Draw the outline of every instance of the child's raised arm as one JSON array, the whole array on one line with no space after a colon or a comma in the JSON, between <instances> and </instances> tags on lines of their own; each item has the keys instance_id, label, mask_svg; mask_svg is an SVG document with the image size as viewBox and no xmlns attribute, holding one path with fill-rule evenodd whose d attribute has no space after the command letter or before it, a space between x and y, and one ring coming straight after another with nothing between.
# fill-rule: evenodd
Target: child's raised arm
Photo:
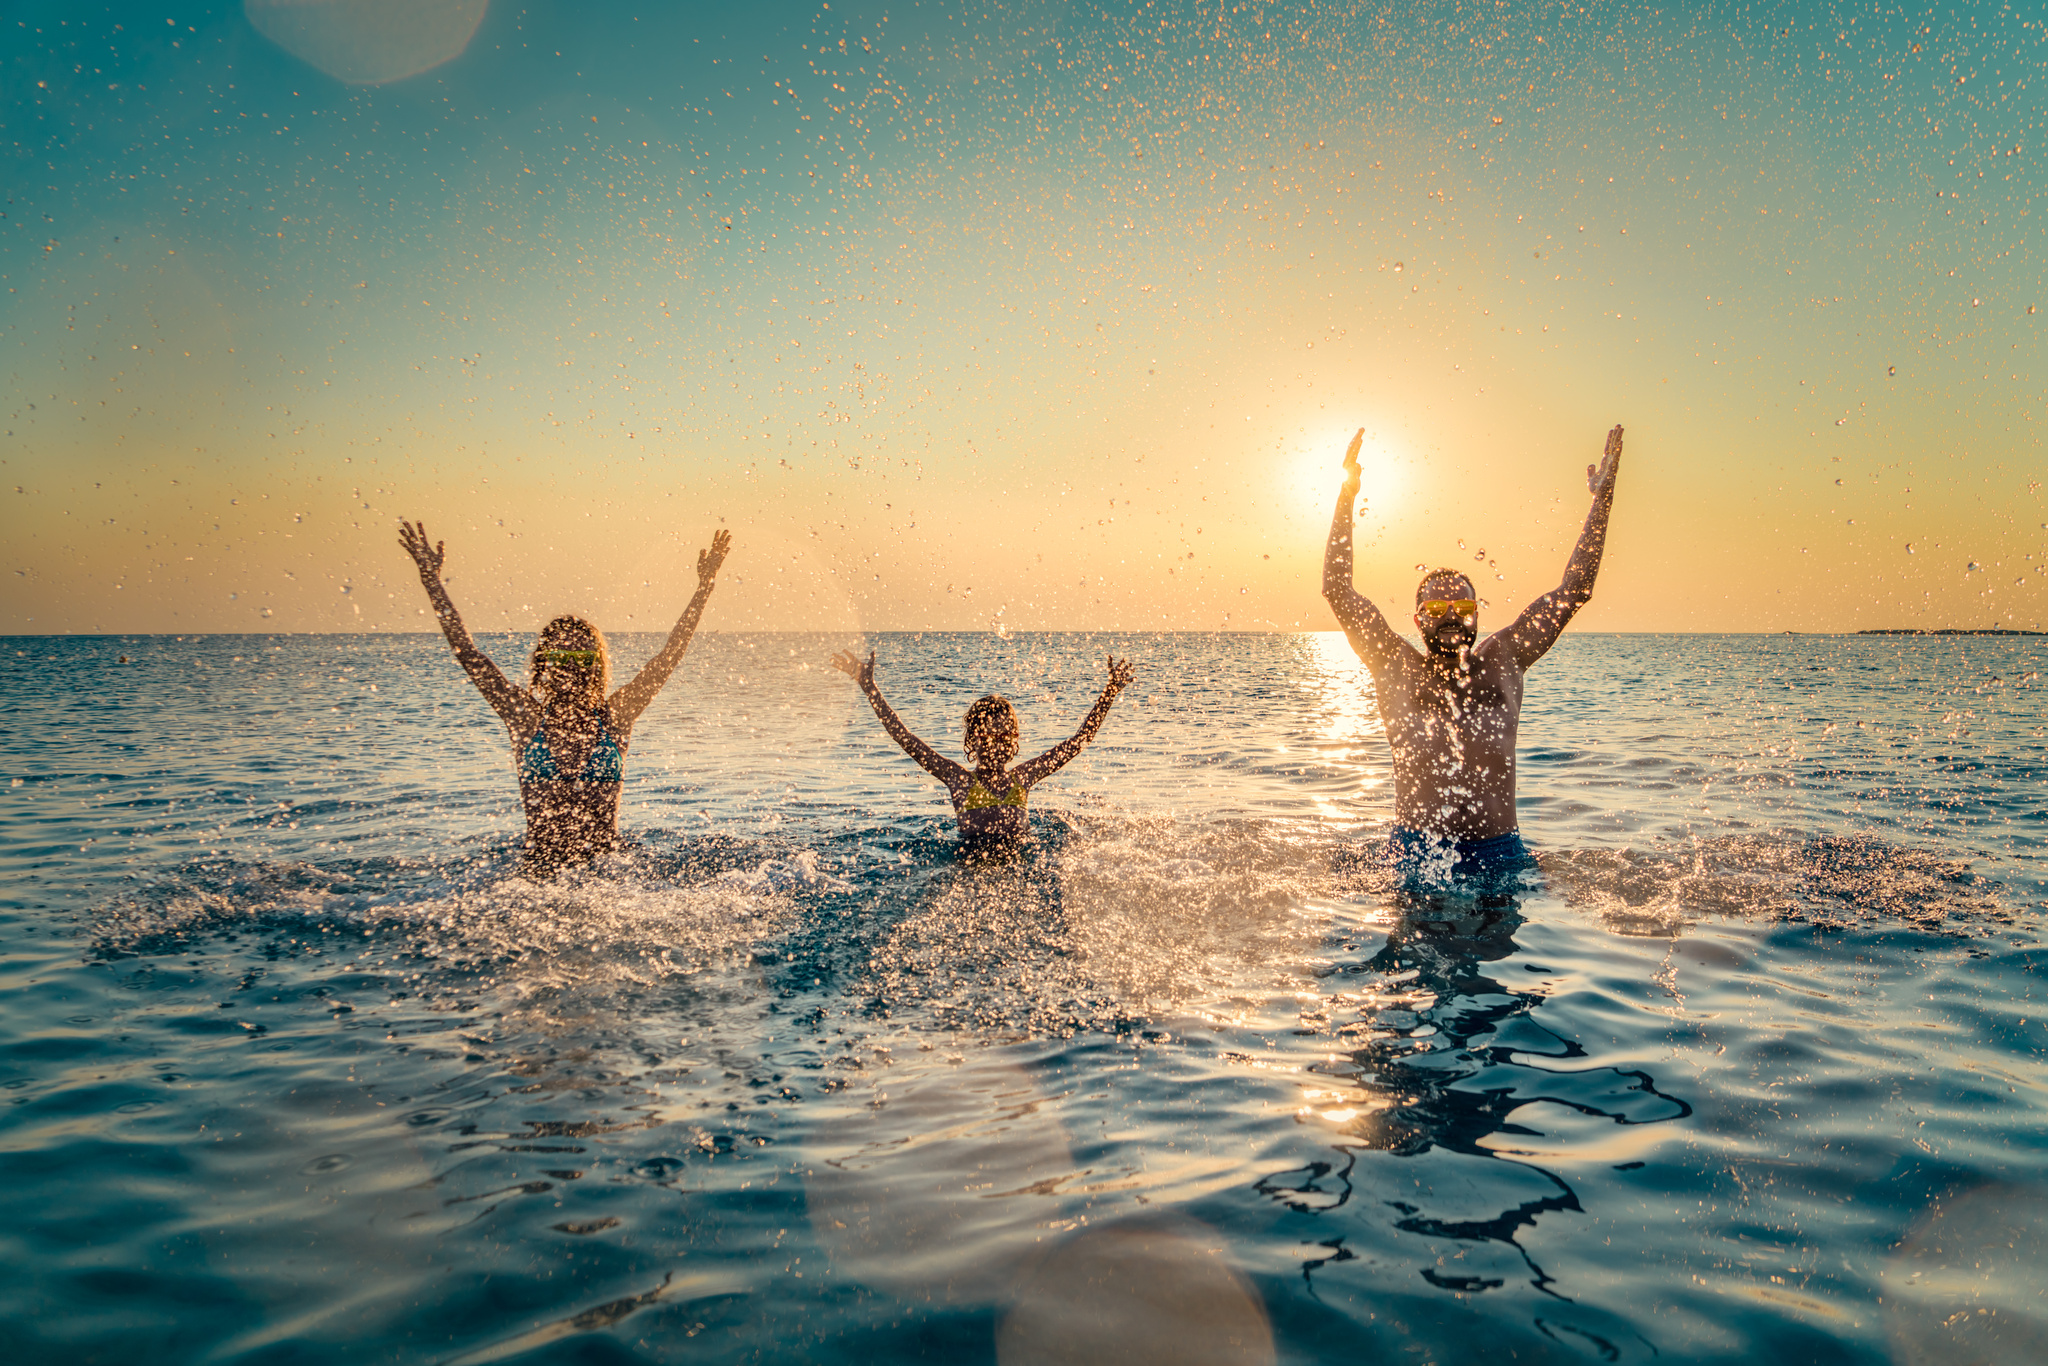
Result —
<instances>
[{"instance_id":1,"label":"child's raised arm","mask_svg":"<svg viewBox=\"0 0 2048 1366\"><path fill-rule=\"evenodd\" d=\"M890 737L917 763L949 788L965 785L969 777L963 766L941 755L911 731L882 696L874 680L875 655L872 651L865 661L850 651L841 651L831 659L832 666L853 678L860 686Z\"/></svg>"},{"instance_id":2,"label":"child's raised arm","mask_svg":"<svg viewBox=\"0 0 2048 1366\"><path fill-rule=\"evenodd\" d=\"M1109 712L1116 697L1134 678L1134 669L1128 660L1119 660L1112 656L1107 661L1109 680L1098 700L1074 735L1048 751L1013 770L1014 779L1028 789L1071 761L1092 739Z\"/></svg>"}]
</instances>

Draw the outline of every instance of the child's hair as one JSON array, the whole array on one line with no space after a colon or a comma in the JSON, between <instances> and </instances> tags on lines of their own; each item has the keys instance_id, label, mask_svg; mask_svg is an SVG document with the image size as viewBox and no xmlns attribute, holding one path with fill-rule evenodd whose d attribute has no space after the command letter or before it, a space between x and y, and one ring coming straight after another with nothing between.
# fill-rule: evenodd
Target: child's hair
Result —
<instances>
[{"instance_id":1,"label":"child's hair","mask_svg":"<svg viewBox=\"0 0 2048 1366\"><path fill-rule=\"evenodd\" d=\"M581 648L580 636L586 635L598 657L598 667L595 678L596 692L599 697L609 696L611 689L610 657L607 643L600 630L592 623L574 615L563 615L552 620L542 628L530 658L530 685L538 688L541 666L540 655L547 651L562 648ZM566 638L577 643L572 647L566 647L560 643Z\"/></svg>"},{"instance_id":2,"label":"child's hair","mask_svg":"<svg viewBox=\"0 0 2048 1366\"><path fill-rule=\"evenodd\" d=\"M1008 699L998 695L986 695L972 704L966 713L964 747L970 757L980 760L985 745L1007 750L1001 756L1001 761L1006 762L1016 754L1019 727L1014 709Z\"/></svg>"}]
</instances>

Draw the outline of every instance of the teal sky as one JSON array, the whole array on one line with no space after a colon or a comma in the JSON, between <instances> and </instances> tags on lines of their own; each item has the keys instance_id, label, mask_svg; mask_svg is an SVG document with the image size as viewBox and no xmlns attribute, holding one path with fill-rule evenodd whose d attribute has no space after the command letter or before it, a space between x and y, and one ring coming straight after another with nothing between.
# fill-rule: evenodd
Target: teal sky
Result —
<instances>
[{"instance_id":1,"label":"teal sky","mask_svg":"<svg viewBox=\"0 0 2048 1366\"><path fill-rule=\"evenodd\" d=\"M8 632L425 629L421 595L394 538L402 514L450 541L451 589L478 629L526 629L567 608L615 629L665 628L691 589L694 552L723 523L737 543L711 627L1332 629L1317 572L1344 437L1370 433L1359 587L1386 606L1406 603L1420 563L1473 569L1497 614L1554 585L1585 507L1583 468L1614 421L1630 433L1609 558L1586 630L1755 630L2048 624L2041 153L2048 34L2034 9L2001 5L795 5L663 6L251 2L248 6L17 4L6 21L0 319Z\"/></svg>"}]
</instances>

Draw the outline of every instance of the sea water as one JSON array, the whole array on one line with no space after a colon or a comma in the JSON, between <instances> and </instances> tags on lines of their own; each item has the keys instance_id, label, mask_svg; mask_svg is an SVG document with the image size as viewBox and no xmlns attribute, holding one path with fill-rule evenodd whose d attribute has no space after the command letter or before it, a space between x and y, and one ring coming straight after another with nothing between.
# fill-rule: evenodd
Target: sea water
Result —
<instances>
[{"instance_id":1,"label":"sea water","mask_svg":"<svg viewBox=\"0 0 2048 1366\"><path fill-rule=\"evenodd\" d=\"M2010 1362L2048 1360L2044 1280L2048 700L2040 639L1568 635L1531 676L1521 729L1520 817L1542 868L1509 889L1403 887L1372 855L1391 813L1391 762L1367 677L1337 635L879 635L879 682L913 728L953 753L966 704L994 690L1017 702L1029 754L1066 736L1093 702L1112 651L1140 670L1090 750L1031 797L1037 844L1013 865L957 866L944 794L888 742L821 635L705 635L632 738L619 855L545 885L518 875L522 824L506 735L435 637L17 638L0 642L5 717L0 928L0 1240L10 1361L1391 1361ZM515 672L530 642L500 636L485 646ZM618 638L620 677L659 641Z\"/></svg>"}]
</instances>

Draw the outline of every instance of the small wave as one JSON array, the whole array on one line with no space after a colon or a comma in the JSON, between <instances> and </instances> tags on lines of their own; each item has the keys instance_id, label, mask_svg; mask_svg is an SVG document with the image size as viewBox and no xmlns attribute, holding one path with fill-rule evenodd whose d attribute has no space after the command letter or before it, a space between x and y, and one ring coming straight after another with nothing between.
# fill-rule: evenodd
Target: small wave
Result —
<instances>
[{"instance_id":1,"label":"small wave","mask_svg":"<svg viewBox=\"0 0 2048 1366\"><path fill-rule=\"evenodd\" d=\"M1972 874L1967 863L1945 854L1858 836L1806 836L1781 832L1710 837L1676 848L1559 850L1541 855L1543 880L1572 905L1595 912L1616 932L1664 935L1709 916L1802 921L1843 928L1903 924L1926 930L1967 921L2010 921L2010 912L1998 899L2001 883Z\"/></svg>"},{"instance_id":2,"label":"small wave","mask_svg":"<svg viewBox=\"0 0 2048 1366\"><path fill-rule=\"evenodd\" d=\"M89 915L93 952L104 957L176 952L194 937L278 927L355 925L387 889L389 874L402 873L402 866L385 861L336 870L301 861L250 861L230 858L195 861L128 894L98 904Z\"/></svg>"},{"instance_id":3,"label":"small wave","mask_svg":"<svg viewBox=\"0 0 2048 1366\"><path fill-rule=\"evenodd\" d=\"M821 869L818 854L809 850L801 850L784 860L766 860L753 869L732 869L717 875L721 883L752 895L768 895L802 890L844 892L856 891L855 884Z\"/></svg>"},{"instance_id":4,"label":"small wave","mask_svg":"<svg viewBox=\"0 0 2048 1366\"><path fill-rule=\"evenodd\" d=\"M481 983L534 991L601 979L645 983L731 959L786 927L794 910L793 892L846 890L814 854L718 841L683 849L633 849L543 883L519 875L516 846L479 850L472 858L439 862L374 859L336 862L207 860L189 865L91 910L91 951L101 957L185 952L199 940L252 933L280 938L285 944L351 945L367 964L411 964L426 988L468 993Z\"/></svg>"}]
</instances>

